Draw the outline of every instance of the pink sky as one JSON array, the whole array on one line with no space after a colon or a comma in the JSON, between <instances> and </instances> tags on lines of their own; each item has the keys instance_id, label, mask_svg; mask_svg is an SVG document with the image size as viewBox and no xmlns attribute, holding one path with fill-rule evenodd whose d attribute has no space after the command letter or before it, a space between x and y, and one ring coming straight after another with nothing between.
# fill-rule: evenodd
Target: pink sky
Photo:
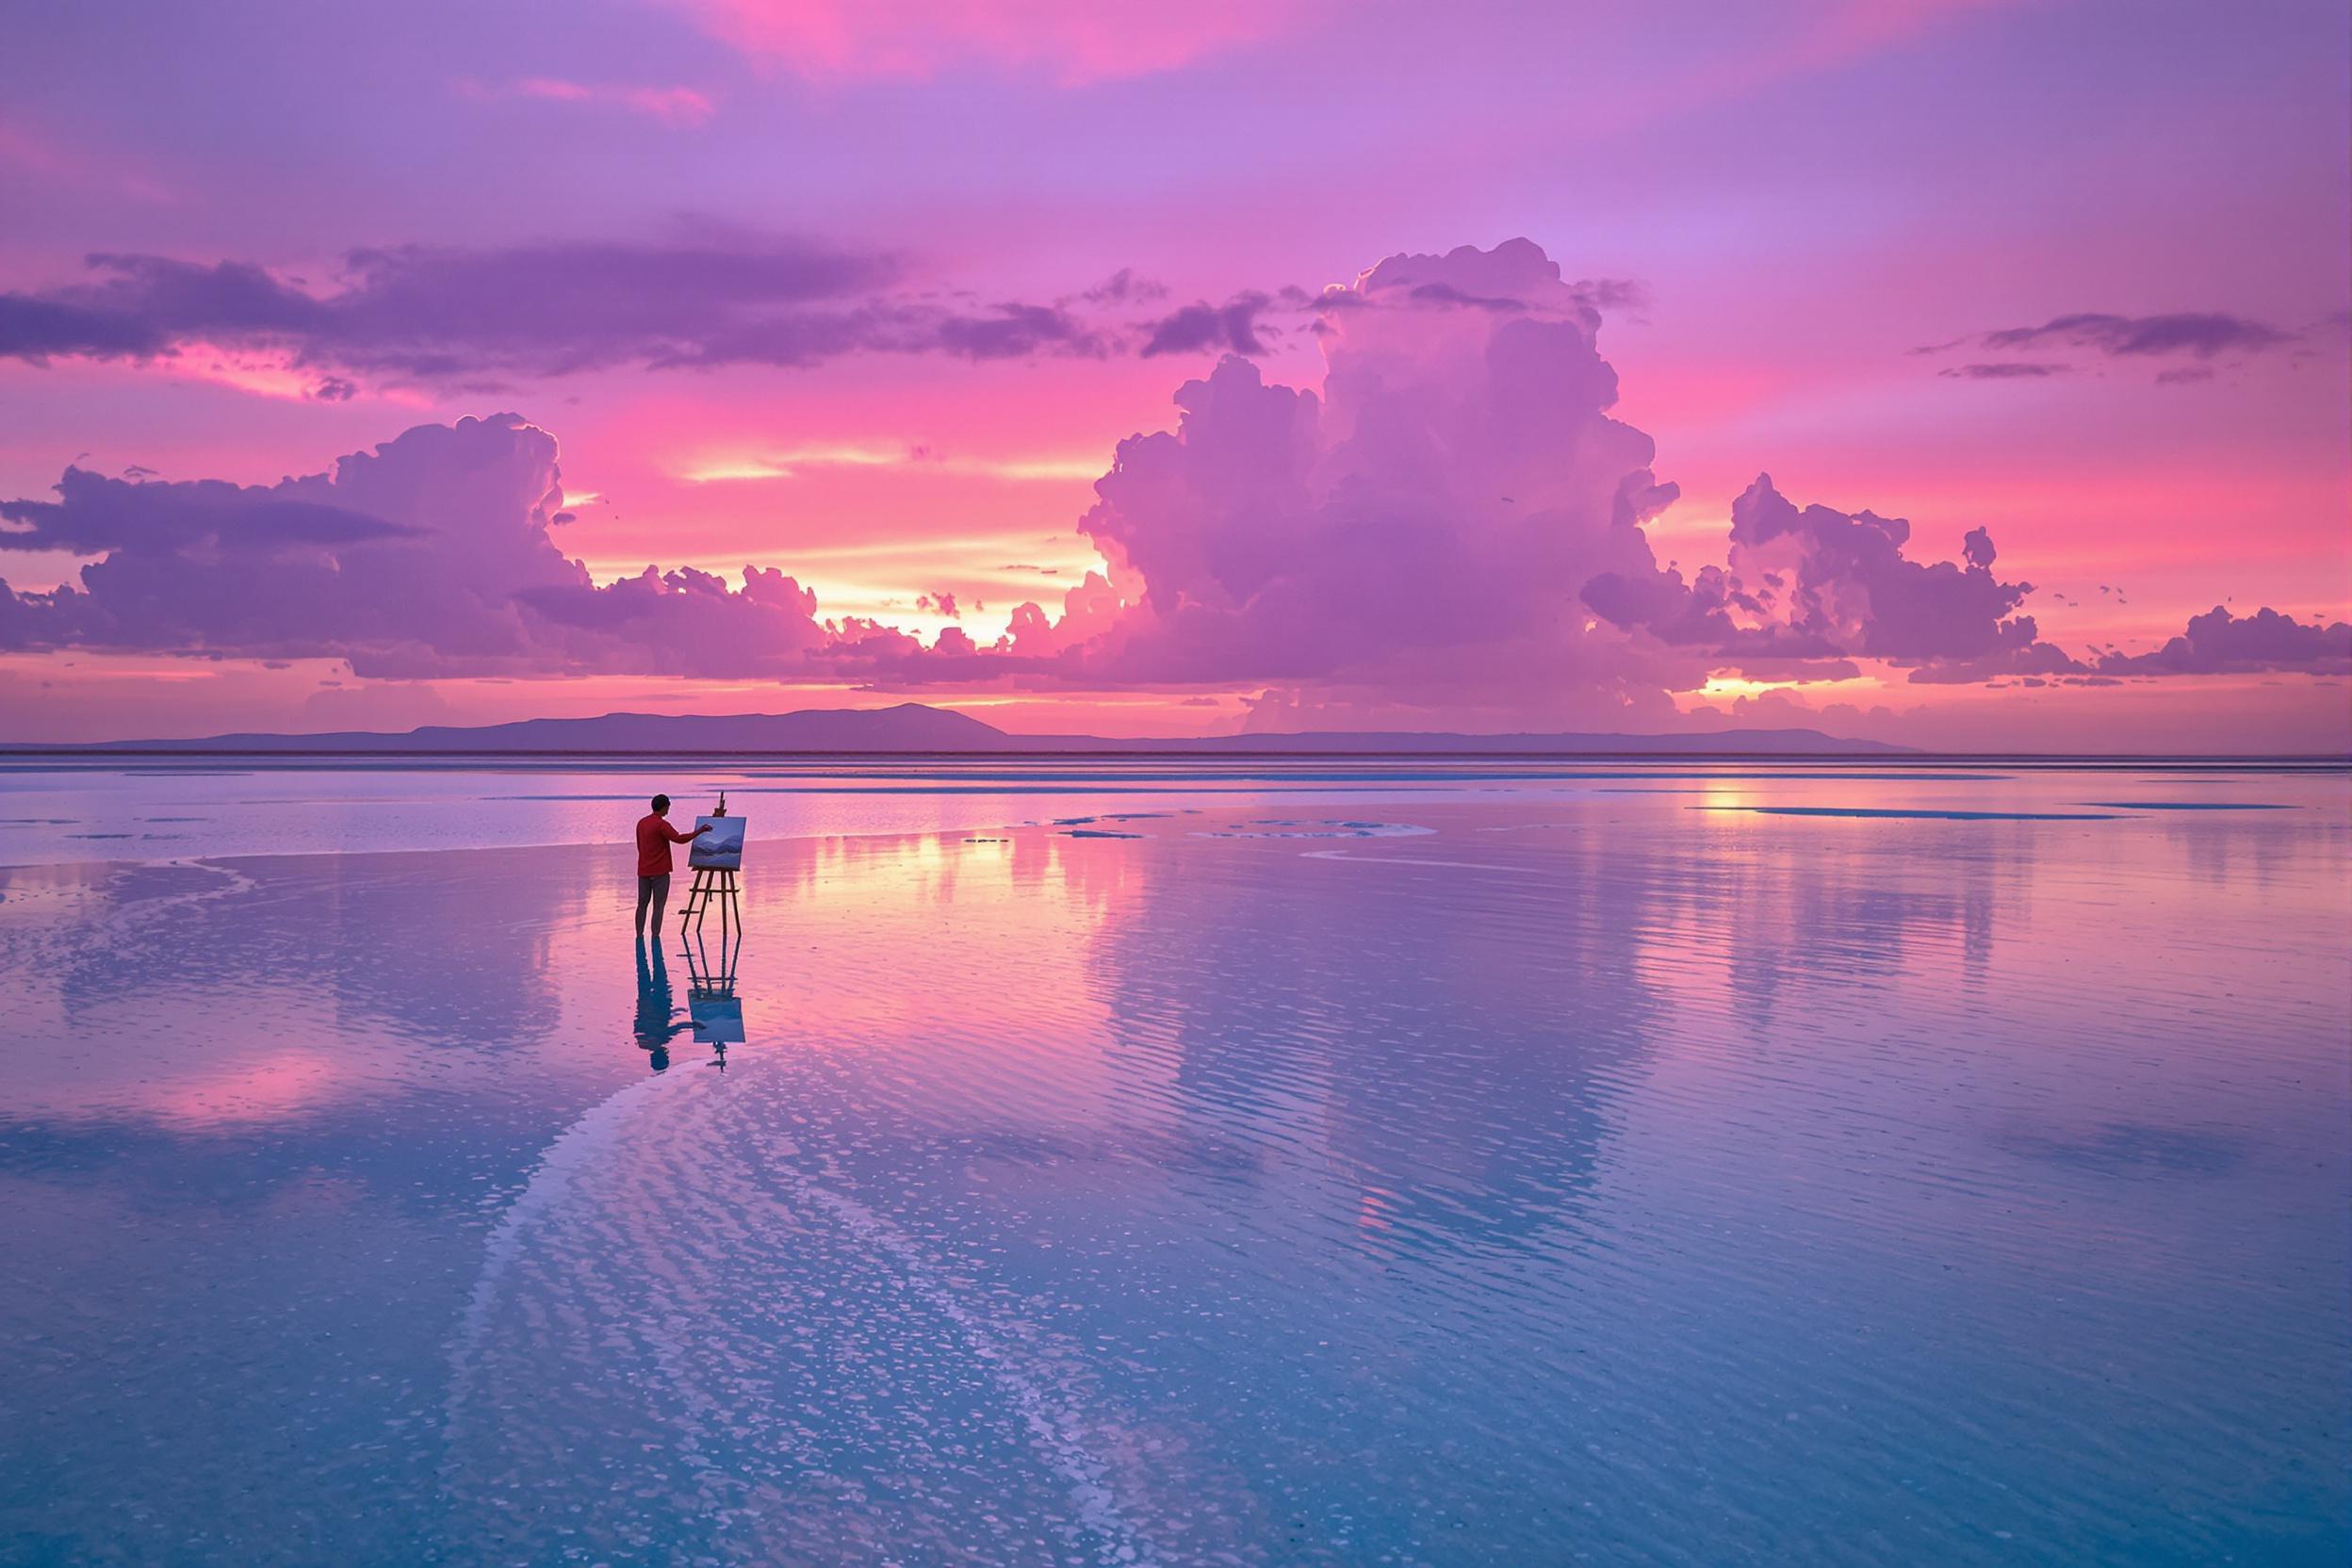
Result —
<instances>
[{"instance_id":1,"label":"pink sky","mask_svg":"<svg viewBox=\"0 0 2352 1568\"><path fill-rule=\"evenodd\" d=\"M1258 727L1663 728L1753 721L1971 749L2343 750L2352 733L2352 378L2347 372L2352 28L2340 7L2014 3L1465 7L1196 6L1135 19L1099 7L868 6L619 0L604 8L149 7L136 22L68 9L14 26L0 71L0 739L35 741L468 722L628 709L738 712L921 698L1021 729L1166 734ZM1734 504L1764 473L1802 526L1734 536ZM1660 489L1631 513L1613 498L1644 467Z\"/></svg>"}]
</instances>

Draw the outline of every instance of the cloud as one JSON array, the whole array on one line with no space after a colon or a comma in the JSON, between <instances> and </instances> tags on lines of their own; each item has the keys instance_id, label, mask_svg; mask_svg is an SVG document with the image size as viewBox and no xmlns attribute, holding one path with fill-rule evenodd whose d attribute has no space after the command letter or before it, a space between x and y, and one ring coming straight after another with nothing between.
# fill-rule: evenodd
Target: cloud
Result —
<instances>
[{"instance_id":1,"label":"cloud","mask_svg":"<svg viewBox=\"0 0 2352 1568\"><path fill-rule=\"evenodd\" d=\"M1580 302L1594 311L1606 314L1612 311L1628 312L1647 307L1649 300L1646 288L1636 280L1601 278L1579 280L1570 286Z\"/></svg>"},{"instance_id":2,"label":"cloud","mask_svg":"<svg viewBox=\"0 0 2352 1568\"><path fill-rule=\"evenodd\" d=\"M1086 326L1063 306L1002 302L987 315L943 317L926 330L937 331L936 346L951 353L973 360L1021 358L1050 351L1101 357L1109 351L1109 339ZM919 339L906 346L911 351L929 346ZM888 347L887 340L872 346Z\"/></svg>"},{"instance_id":3,"label":"cloud","mask_svg":"<svg viewBox=\"0 0 2352 1568\"><path fill-rule=\"evenodd\" d=\"M69 467L51 498L0 502L0 549L96 556L75 583L51 593L0 593L0 647L103 649L267 659L342 657L364 678L610 673L850 681L902 690L946 682L1040 689L1256 689L1251 720L1412 727L1417 714L1489 727L1658 727L1681 721L1672 698L1731 668L1756 678L1845 678L1875 661L1924 684L2105 680L2142 676L2352 670L2352 630L2214 610L2157 653L2081 661L2044 639L2024 607L2033 585L2001 577L1989 532L1968 531L1957 561L1915 560L1903 519L1792 502L1762 475L1733 503L1722 563L1659 566L1643 526L1678 498L1655 471L1651 437L1612 416L1618 378L1599 351L1600 313L1535 245L1516 239L1489 250L1391 257L1313 304L1328 371L1320 393L1275 384L1234 353L1176 389L1176 427L1119 442L1078 526L1102 558L1052 609L1025 602L992 645L951 625L930 642L861 617L825 619L815 595L780 568L747 566L739 580L657 565L601 586L553 542L565 502L554 437L513 414L417 428L320 474L263 487L207 481L131 482ZM948 619L961 607L935 589L926 608Z\"/></svg>"},{"instance_id":4,"label":"cloud","mask_svg":"<svg viewBox=\"0 0 2352 1568\"><path fill-rule=\"evenodd\" d=\"M701 572L653 570L602 588L554 546L547 528L564 502L554 438L512 414L416 428L323 474L252 487L215 482L136 482L69 468L51 500L0 501L0 547L99 554L75 583L47 594L0 593L0 647L141 650L259 658L343 657L361 677L411 678L462 674L540 675L585 671L718 675L841 667L895 651L895 645L817 622L813 596L779 572L748 567L738 589Z\"/></svg>"},{"instance_id":5,"label":"cloud","mask_svg":"<svg viewBox=\"0 0 2352 1568\"><path fill-rule=\"evenodd\" d=\"M1995 363L1974 363L1946 368L1936 372L1942 377L1957 379L1990 380L2038 379L2072 373L2071 368L2063 364L2028 362L1999 362Z\"/></svg>"},{"instance_id":6,"label":"cloud","mask_svg":"<svg viewBox=\"0 0 2352 1568\"><path fill-rule=\"evenodd\" d=\"M1968 334L1948 341L1911 349L1912 355L1937 355L1969 345L2001 352L2038 350L2046 353L2072 350L2108 359L2162 359L2186 356L2204 362L2225 355L2253 355L2304 341L2306 333L2282 330L2256 320L2222 312L2187 312L2138 317L2103 313L2079 313L2058 317L2041 324ZM2028 381L2075 373L2075 365L2045 359L1975 362L1945 367L1936 373L1945 378L1979 381ZM2213 366L2201 363L2161 368L2153 378L2160 384L2182 384L2213 379Z\"/></svg>"},{"instance_id":7,"label":"cloud","mask_svg":"<svg viewBox=\"0 0 2352 1568\"><path fill-rule=\"evenodd\" d=\"M2154 652L2137 655L2108 654L2098 661L2097 669L2104 675L2206 675L2290 671L2336 675L2352 673L2352 623L2303 623L2266 607L2246 617L2234 617L2227 608L2218 606L2189 620L2183 632Z\"/></svg>"},{"instance_id":8,"label":"cloud","mask_svg":"<svg viewBox=\"0 0 2352 1568\"><path fill-rule=\"evenodd\" d=\"M1221 350L1243 355L1264 354L1267 346L1259 334L1258 317L1271 302L1267 294L1253 291L1238 294L1222 306L1212 306L1204 302L1187 305L1149 325L1151 333L1140 352L1146 358L1169 353Z\"/></svg>"},{"instance_id":9,"label":"cloud","mask_svg":"<svg viewBox=\"0 0 2352 1568\"><path fill-rule=\"evenodd\" d=\"M2207 312L2132 317L2087 312L2059 317L2039 326L1984 332L1977 340L1991 350L2012 350L2050 344L2076 347L2113 356L2139 356L2190 353L2205 359L2229 351L2256 351L2287 344L2296 336L2261 322L2223 313Z\"/></svg>"},{"instance_id":10,"label":"cloud","mask_svg":"<svg viewBox=\"0 0 2352 1568\"><path fill-rule=\"evenodd\" d=\"M1687 584L1677 569L1604 574L1584 586L1583 602L1610 623L1745 666L1763 661L1871 658L1912 668L1917 682L1980 680L2005 674L2070 672L2080 667L2066 654L2040 641L2034 618L2017 612L2033 585L2002 581L1991 571L1997 552L1986 530L1966 535L1963 563L1914 561L1907 556L1908 521L1814 505L1800 509L1779 493L1766 474L1734 502L1727 565L1704 567Z\"/></svg>"},{"instance_id":11,"label":"cloud","mask_svg":"<svg viewBox=\"0 0 2352 1568\"><path fill-rule=\"evenodd\" d=\"M630 363L659 368L751 364L803 368L853 352L937 353L982 361L1041 354L1102 355L1119 339L1080 318L1074 300L960 306L906 289L899 258L806 241L700 230L666 243L564 241L490 249L412 246L350 252L335 286L319 291L249 262L195 263L162 256L101 253L87 258L92 279L44 290L0 294L0 356L40 362L62 356L146 359L221 347L286 354L297 365L353 374L442 381L502 374L550 376Z\"/></svg>"},{"instance_id":12,"label":"cloud","mask_svg":"<svg viewBox=\"0 0 2352 1568\"><path fill-rule=\"evenodd\" d=\"M1080 297L1087 303L1100 305L1131 302L1148 303L1166 298L1168 292L1168 286L1138 274L1131 268L1121 268L1100 284L1084 291Z\"/></svg>"},{"instance_id":13,"label":"cloud","mask_svg":"<svg viewBox=\"0 0 2352 1568\"><path fill-rule=\"evenodd\" d=\"M1177 390L1177 429L1124 440L1079 526L1111 566L1072 590L1056 619L1033 604L1017 613L1003 654L1008 670L1081 684L1277 683L1312 685L1340 706L1360 696L1390 703L1481 701L1548 720L1671 718L1666 687L1704 679L1698 661L1668 647L1636 645L1583 611L1576 592L1596 573L1649 568L1640 524L1674 495L1650 473L1651 439L1609 416L1617 377L1596 351L1600 317L1536 245L1518 239L1489 250L1392 256L1317 305L1328 368L1324 395L1266 383L1254 364L1233 355Z\"/></svg>"}]
</instances>

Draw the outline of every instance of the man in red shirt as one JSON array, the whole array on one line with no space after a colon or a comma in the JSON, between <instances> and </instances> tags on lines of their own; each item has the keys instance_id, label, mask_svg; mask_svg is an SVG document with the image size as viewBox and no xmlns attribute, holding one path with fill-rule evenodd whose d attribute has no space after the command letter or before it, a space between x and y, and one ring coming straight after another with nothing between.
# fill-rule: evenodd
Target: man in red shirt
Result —
<instances>
[{"instance_id":1,"label":"man in red shirt","mask_svg":"<svg viewBox=\"0 0 2352 1568\"><path fill-rule=\"evenodd\" d=\"M645 936L648 905L652 911L653 939L658 948L673 867L671 844L690 841L710 829L706 825L690 833L678 831L665 819L672 804L666 794L658 794L650 800L651 811L636 823L638 890L635 918L636 932L641 940Z\"/></svg>"}]
</instances>

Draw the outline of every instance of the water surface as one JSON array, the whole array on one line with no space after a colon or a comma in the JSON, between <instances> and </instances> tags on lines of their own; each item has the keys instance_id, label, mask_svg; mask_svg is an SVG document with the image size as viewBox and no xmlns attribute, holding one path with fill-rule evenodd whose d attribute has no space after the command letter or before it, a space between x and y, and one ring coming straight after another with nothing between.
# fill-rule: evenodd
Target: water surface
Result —
<instances>
[{"instance_id":1,"label":"water surface","mask_svg":"<svg viewBox=\"0 0 2352 1568\"><path fill-rule=\"evenodd\" d=\"M662 779L689 811L721 783L752 821L743 951L632 950L629 853L615 839L649 788L642 769L24 771L0 775L1 1026L0 1561L76 1561L1734 1562L2341 1562L2352 1544L2347 1032L2352 1030L2352 838L2341 773L1331 763L1309 765L1135 763L698 767Z\"/></svg>"}]
</instances>

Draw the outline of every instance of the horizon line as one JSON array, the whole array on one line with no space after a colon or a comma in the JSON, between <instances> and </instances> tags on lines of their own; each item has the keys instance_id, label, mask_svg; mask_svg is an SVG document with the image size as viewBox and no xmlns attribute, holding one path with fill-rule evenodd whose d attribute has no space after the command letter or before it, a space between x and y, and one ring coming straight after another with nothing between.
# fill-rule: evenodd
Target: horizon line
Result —
<instances>
[{"instance_id":1,"label":"horizon line","mask_svg":"<svg viewBox=\"0 0 2352 1568\"><path fill-rule=\"evenodd\" d=\"M21 758L349 758L411 760L483 759L597 759L693 760L733 759L977 760L1013 758L1232 758L1231 749L1191 747L1179 743L1075 750L1064 747L872 748L361 747L357 746L274 747L95 743L0 743L0 761ZM2352 769L2352 752L2055 752L2005 750L1934 751L1896 747L1890 750L1662 750L1650 748L1477 750L1383 747L1342 749L1267 746L1249 752L1250 756L1318 760L1407 758L1479 760L1763 760L1803 762L1946 762L2178 764L2305 764Z\"/></svg>"}]
</instances>

